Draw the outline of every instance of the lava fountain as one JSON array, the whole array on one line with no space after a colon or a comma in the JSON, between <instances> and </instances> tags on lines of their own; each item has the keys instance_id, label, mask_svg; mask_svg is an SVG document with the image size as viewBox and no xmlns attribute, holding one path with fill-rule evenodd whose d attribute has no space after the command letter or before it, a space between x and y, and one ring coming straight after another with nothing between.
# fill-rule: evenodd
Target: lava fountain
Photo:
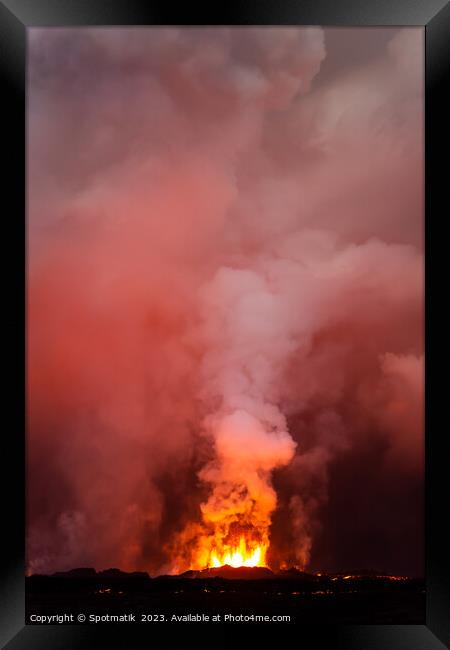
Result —
<instances>
[{"instance_id":1,"label":"lava fountain","mask_svg":"<svg viewBox=\"0 0 450 650\"><path fill-rule=\"evenodd\" d=\"M285 422L279 412L267 410L266 419L272 414L271 422L259 419L241 409L227 415L216 416L208 418L208 426L212 428L215 444L215 456L199 473L199 478L211 487L209 497L201 506L201 522L192 523L187 526L177 541L177 568L201 569L218 567L223 565L253 567L266 565L266 555L270 545L269 533L272 515L276 507L277 498L271 483L272 470L288 463L294 454L295 444L284 428L279 426Z\"/></svg>"},{"instance_id":2,"label":"lava fountain","mask_svg":"<svg viewBox=\"0 0 450 650\"><path fill-rule=\"evenodd\" d=\"M246 538L240 537L239 546L231 547L219 557L216 553L212 551L209 566L209 568L216 568L224 565L228 565L236 568L243 566L248 567L265 566L265 559L267 548L263 545L259 545L252 549L247 543Z\"/></svg>"},{"instance_id":3,"label":"lava fountain","mask_svg":"<svg viewBox=\"0 0 450 650\"><path fill-rule=\"evenodd\" d=\"M200 506L201 522L187 526L178 540L178 558L183 557L182 565L197 569L229 564L233 566L264 566L270 542L269 537L272 516L278 502L272 483L274 469L287 465L293 458L296 446L288 431L286 419L279 407L280 372L296 345L288 335L283 298L273 291L273 282L262 272L246 269L221 268L202 293L203 339L207 347L202 364L202 399L210 412L203 420L203 432L212 442L212 457L197 475L209 491L209 496Z\"/></svg>"}]
</instances>

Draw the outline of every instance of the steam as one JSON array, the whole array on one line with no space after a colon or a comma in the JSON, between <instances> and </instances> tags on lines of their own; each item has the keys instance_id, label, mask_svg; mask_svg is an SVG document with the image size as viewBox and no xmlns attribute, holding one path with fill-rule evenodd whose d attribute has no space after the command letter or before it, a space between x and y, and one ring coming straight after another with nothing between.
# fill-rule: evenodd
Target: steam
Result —
<instances>
[{"instance_id":1,"label":"steam","mask_svg":"<svg viewBox=\"0 0 450 650\"><path fill-rule=\"evenodd\" d=\"M243 269L221 268L203 292L204 338L208 348L202 367L203 388L202 397L207 403L218 404L218 408L205 419L206 430L213 436L215 448L215 458L202 469L198 476L213 488L208 499L201 507L204 522L218 533L213 538L215 544L228 539L234 525L249 532L251 538L267 547L271 516L276 506L276 494L271 484L271 473L276 468L288 464L294 454L296 445L288 433L286 419L275 402L271 402L272 384L281 378L276 373L292 350L292 343L283 339L286 333L284 319L276 319L282 309L277 294L270 290L263 278L253 271Z\"/></svg>"},{"instance_id":2,"label":"steam","mask_svg":"<svg viewBox=\"0 0 450 650\"><path fill-rule=\"evenodd\" d=\"M421 224L422 124L421 31L404 29L372 34L377 51L360 65L351 60L329 73L325 33L320 28L31 29L29 96L28 441L29 475L28 570L49 571L89 565L158 572L187 569L216 533L221 540L240 529L252 530L255 540L269 545L270 566L322 564L340 568L348 545L336 544L327 530L337 482L351 493L345 507L333 506L356 541L379 521L360 509L356 518L349 503L360 494L380 507L379 525L390 534L389 516L405 540L415 533L419 510L407 495L422 486L422 333L423 266ZM370 450L373 477L354 486L352 476ZM392 513L376 493L382 486L399 499ZM367 548L361 564L390 563ZM408 561L418 566L419 545ZM351 30L342 34L351 43Z\"/></svg>"}]
</instances>

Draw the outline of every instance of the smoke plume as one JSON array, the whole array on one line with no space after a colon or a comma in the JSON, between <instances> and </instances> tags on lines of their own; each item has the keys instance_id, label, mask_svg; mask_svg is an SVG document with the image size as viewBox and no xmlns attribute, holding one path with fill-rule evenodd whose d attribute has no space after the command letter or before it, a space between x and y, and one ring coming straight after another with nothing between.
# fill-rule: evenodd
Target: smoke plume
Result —
<instances>
[{"instance_id":1,"label":"smoke plume","mask_svg":"<svg viewBox=\"0 0 450 650\"><path fill-rule=\"evenodd\" d=\"M250 551L261 548L269 565L338 568L351 564L421 574L423 429L422 32L415 29L367 30L363 47L354 30L271 28L30 29L29 40L28 135L28 569L45 572L84 566L160 572L203 566L244 535Z\"/></svg>"}]
</instances>

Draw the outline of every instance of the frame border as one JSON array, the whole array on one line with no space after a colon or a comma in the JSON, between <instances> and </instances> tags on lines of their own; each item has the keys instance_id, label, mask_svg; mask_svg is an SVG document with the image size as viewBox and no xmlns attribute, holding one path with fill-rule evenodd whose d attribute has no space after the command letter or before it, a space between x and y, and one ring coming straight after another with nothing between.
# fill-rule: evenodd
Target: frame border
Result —
<instances>
[{"instance_id":1,"label":"frame border","mask_svg":"<svg viewBox=\"0 0 450 650\"><path fill-rule=\"evenodd\" d=\"M0 589L0 645L10 650L90 648L108 644L112 648L140 647L152 640L154 631L139 625L117 627L109 625L39 626L25 625L25 429L25 305L24 301L26 253L25 213L26 209L26 76L27 28L42 26L188 25L294 25L347 26L423 26L425 30L425 295L426 337L425 341L426 563L427 598L426 625L353 625L301 626L301 639L307 646L325 643L330 647L364 650L438 650L450 645L450 563L442 510L448 490L445 435L440 435L439 424L444 421L442 384L436 377L446 375L441 353L443 346L443 326L431 302L431 290L444 274L444 255L434 254L431 262L431 247L443 241L445 187L449 186L444 167L439 165L446 152L443 135L446 125L444 93L450 49L448 37L450 5L444 0L343 0L338 3L327 0L262 0L257 3L229 1L225 6L184 6L148 4L133 0L0 0L0 77L3 89L2 106L5 112L3 154L6 173L4 183L9 209L5 214L14 272L7 268L8 329L8 366L5 402L10 420L4 435L3 488L3 517L8 533L3 535ZM242 640L250 630L253 641L262 628L266 640L281 629L274 626L220 626L215 625L214 643L236 643L236 627ZM165 647L173 647L170 642L175 628L187 641L186 625L165 627ZM431 323L435 331L438 320L441 326L442 342L431 331ZM195 644L204 645L195 625Z\"/></svg>"}]
</instances>

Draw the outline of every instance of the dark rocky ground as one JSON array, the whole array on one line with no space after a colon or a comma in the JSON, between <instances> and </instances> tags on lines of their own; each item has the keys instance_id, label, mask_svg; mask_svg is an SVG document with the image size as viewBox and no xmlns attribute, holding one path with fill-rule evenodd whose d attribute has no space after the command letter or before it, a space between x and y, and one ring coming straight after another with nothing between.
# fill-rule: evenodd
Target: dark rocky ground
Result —
<instances>
[{"instance_id":1,"label":"dark rocky ground","mask_svg":"<svg viewBox=\"0 0 450 650\"><path fill-rule=\"evenodd\" d=\"M26 621L32 614L47 615L66 613L81 614L135 614L138 621L142 614L164 614L169 620L172 615L200 614L289 615L293 623L406 624L425 624L425 585L422 579L405 578L401 579L378 575L373 572L325 575L306 574L293 569L275 574L268 569L260 568L256 569L223 567L199 572L187 572L179 576L163 576L152 578L145 573L127 574L115 569L97 573L94 569L82 569L46 576L35 575L26 578Z\"/></svg>"}]
</instances>

